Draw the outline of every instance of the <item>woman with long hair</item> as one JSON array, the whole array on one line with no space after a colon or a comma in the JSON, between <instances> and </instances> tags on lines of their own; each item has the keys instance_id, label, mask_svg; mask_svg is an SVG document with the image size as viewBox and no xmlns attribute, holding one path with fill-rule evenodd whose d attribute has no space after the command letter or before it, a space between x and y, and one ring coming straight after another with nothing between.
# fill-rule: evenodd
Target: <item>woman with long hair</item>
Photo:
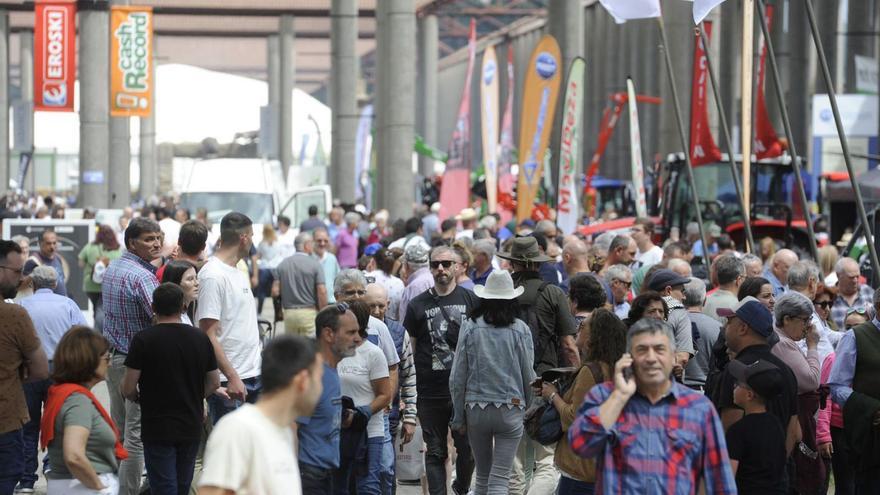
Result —
<instances>
[{"instance_id":1,"label":"woman with long hair","mask_svg":"<svg viewBox=\"0 0 880 495\"><path fill-rule=\"evenodd\" d=\"M78 256L79 265L83 270L83 289L93 306L93 315L96 329L100 331L103 326L102 291L102 285L103 273L112 261L120 257L122 253L119 242L113 229L108 225L103 224L98 227L94 241L83 247Z\"/></svg>"},{"instance_id":2,"label":"woman with long hair","mask_svg":"<svg viewBox=\"0 0 880 495\"><path fill-rule=\"evenodd\" d=\"M198 297L199 282L195 265L187 261L181 260L173 260L166 265L161 282L163 283L168 282L178 285L183 289L184 295L184 306L185 310L181 315L181 322L193 326L193 320L195 312L195 307Z\"/></svg>"},{"instance_id":3,"label":"woman with long hair","mask_svg":"<svg viewBox=\"0 0 880 495\"><path fill-rule=\"evenodd\" d=\"M559 413L563 431L567 431L574 420L583 398L592 387L612 377L615 364L625 351L627 327L614 313L604 308L594 310L588 321L581 326L582 332L587 334L584 345L580 348L582 363L572 384L564 394L560 396L556 385L543 381L540 394L547 401L553 404ZM593 492L596 477L595 460L582 458L575 454L567 441L558 441L556 447L554 461L561 474L557 495L573 495Z\"/></svg>"},{"instance_id":4,"label":"woman with long hair","mask_svg":"<svg viewBox=\"0 0 880 495\"><path fill-rule=\"evenodd\" d=\"M750 296L755 298L770 311L773 312L775 304L775 299L773 295L773 287L769 280L763 277L749 277L744 280L739 289L737 296L740 301Z\"/></svg>"},{"instance_id":5,"label":"woman with long hair","mask_svg":"<svg viewBox=\"0 0 880 495\"><path fill-rule=\"evenodd\" d=\"M821 283L819 283L813 301L815 311L821 321L825 324L827 328L834 332L838 332L840 330L831 316L831 308L838 292L836 287L829 287ZM841 334L837 333L833 335L829 335L829 340L835 337L839 337L831 342L835 347Z\"/></svg>"},{"instance_id":6,"label":"woman with long hair","mask_svg":"<svg viewBox=\"0 0 880 495\"><path fill-rule=\"evenodd\" d=\"M59 341L53 359L54 370L52 376L55 383L49 389L47 401L41 422L40 441L41 448L48 449L49 461L52 469L46 473L48 480L48 495L88 494L100 493L115 494L118 490L117 474L119 462L128 456L121 443L118 431L110 416L90 390L105 379L110 359L108 340L88 327L74 326Z\"/></svg>"},{"instance_id":7,"label":"woman with long hair","mask_svg":"<svg viewBox=\"0 0 880 495\"><path fill-rule=\"evenodd\" d=\"M449 379L453 408L452 429L467 433L473 453L476 472L473 494L508 494L509 476L524 429L523 422L529 397L529 385L534 379L534 351L531 331L528 325L516 317L518 313L516 300L524 291L523 287L515 288L510 274L503 270L495 270L489 276L485 285L475 285L474 292L481 300L462 325Z\"/></svg>"}]
</instances>

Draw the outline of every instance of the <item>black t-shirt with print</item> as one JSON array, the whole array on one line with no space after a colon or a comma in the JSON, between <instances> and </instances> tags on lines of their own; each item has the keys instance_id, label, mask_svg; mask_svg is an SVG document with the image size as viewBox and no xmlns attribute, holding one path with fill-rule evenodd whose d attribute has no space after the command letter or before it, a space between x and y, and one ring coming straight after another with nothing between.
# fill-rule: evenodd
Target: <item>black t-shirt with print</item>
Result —
<instances>
[{"instance_id":1,"label":"black t-shirt with print","mask_svg":"<svg viewBox=\"0 0 880 495\"><path fill-rule=\"evenodd\" d=\"M418 397L428 399L447 399L451 397L449 389L449 378L454 356L454 349L448 337L448 323L440 308L441 304L449 319L460 326L470 311L479 304L479 299L472 292L458 286L447 296L437 296L432 288L413 298L408 305L403 325L414 340L414 362L416 370Z\"/></svg>"}]
</instances>

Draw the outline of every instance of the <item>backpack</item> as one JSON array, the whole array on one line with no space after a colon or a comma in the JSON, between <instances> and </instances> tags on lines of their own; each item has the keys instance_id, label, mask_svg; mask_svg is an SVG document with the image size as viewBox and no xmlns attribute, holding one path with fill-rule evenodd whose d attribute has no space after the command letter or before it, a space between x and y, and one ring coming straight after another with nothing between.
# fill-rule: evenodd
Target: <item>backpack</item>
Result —
<instances>
[{"instance_id":1,"label":"backpack","mask_svg":"<svg viewBox=\"0 0 880 495\"><path fill-rule=\"evenodd\" d=\"M551 402L541 399L536 401L525 413L524 422L524 429L529 437L543 445L552 445L561 439L564 433L559 412ZM578 368L558 368L546 371L542 376L543 380L553 382L557 387L559 396L564 396L573 384L575 379L583 367L588 367L594 378L595 383L599 384L605 381L601 367L596 362L589 362Z\"/></svg>"},{"instance_id":2,"label":"backpack","mask_svg":"<svg viewBox=\"0 0 880 495\"><path fill-rule=\"evenodd\" d=\"M521 296L517 299L519 306L517 317L528 325L531 332L535 359L535 368L541 362L548 345L552 345L556 335L550 336L542 335L541 330L535 309L535 304L541 296L549 282L543 281L536 291L534 299L529 302L525 302Z\"/></svg>"}]
</instances>

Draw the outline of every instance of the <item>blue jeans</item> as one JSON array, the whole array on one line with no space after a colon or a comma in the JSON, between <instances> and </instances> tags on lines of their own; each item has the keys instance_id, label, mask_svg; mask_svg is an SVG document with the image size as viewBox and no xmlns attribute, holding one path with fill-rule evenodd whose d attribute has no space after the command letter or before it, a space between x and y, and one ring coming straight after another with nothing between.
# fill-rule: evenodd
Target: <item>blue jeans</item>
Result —
<instances>
[{"instance_id":1,"label":"blue jeans","mask_svg":"<svg viewBox=\"0 0 880 495\"><path fill-rule=\"evenodd\" d=\"M237 400L227 400L221 397L216 394L212 394L207 400L213 424L216 425L220 418L240 407L243 403ZM260 377L255 377L244 379L243 382L247 391L246 403L255 404L262 388ZM220 387L226 387L229 382L222 382Z\"/></svg>"},{"instance_id":2,"label":"blue jeans","mask_svg":"<svg viewBox=\"0 0 880 495\"><path fill-rule=\"evenodd\" d=\"M19 483L19 488L33 488L38 478L37 472L38 464L38 447L42 409L47 399L48 389L52 383L52 379L47 379L23 384L23 388L30 417L30 421L24 425L22 432L24 445L22 454L24 466ZM44 464L44 472L48 467L48 456L46 456Z\"/></svg>"},{"instance_id":3,"label":"blue jeans","mask_svg":"<svg viewBox=\"0 0 880 495\"><path fill-rule=\"evenodd\" d=\"M572 479L565 476L561 476L557 491L557 495L594 495L595 484Z\"/></svg>"},{"instance_id":4,"label":"blue jeans","mask_svg":"<svg viewBox=\"0 0 880 495\"><path fill-rule=\"evenodd\" d=\"M144 456L151 495L188 495L193 477L196 456L199 449L199 442L184 442L176 444L167 444L144 441Z\"/></svg>"},{"instance_id":5,"label":"blue jeans","mask_svg":"<svg viewBox=\"0 0 880 495\"><path fill-rule=\"evenodd\" d=\"M0 434L0 495L12 495L18 481L24 469L24 462L22 454L23 444L22 428L12 431Z\"/></svg>"},{"instance_id":6,"label":"blue jeans","mask_svg":"<svg viewBox=\"0 0 880 495\"><path fill-rule=\"evenodd\" d=\"M382 466L383 454L385 446L385 437L376 437L372 438L368 438L366 447L368 466L365 475L358 475L356 479L357 495L382 495L382 481L383 477Z\"/></svg>"}]
</instances>

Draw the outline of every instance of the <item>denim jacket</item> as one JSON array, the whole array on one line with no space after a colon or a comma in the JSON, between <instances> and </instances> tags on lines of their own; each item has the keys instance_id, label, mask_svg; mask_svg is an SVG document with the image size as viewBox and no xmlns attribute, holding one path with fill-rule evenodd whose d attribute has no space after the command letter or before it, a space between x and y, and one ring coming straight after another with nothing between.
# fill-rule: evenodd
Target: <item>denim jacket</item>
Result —
<instances>
[{"instance_id":1,"label":"denim jacket","mask_svg":"<svg viewBox=\"0 0 880 495\"><path fill-rule=\"evenodd\" d=\"M450 388L454 412L452 427L459 427L465 424L465 405L478 405L484 408L487 404L525 408L531 395L530 384L536 377L533 369L534 355L531 331L527 324L518 319L509 327L497 327L487 324L481 316L475 321L468 318L462 325L450 376Z\"/></svg>"}]
</instances>

